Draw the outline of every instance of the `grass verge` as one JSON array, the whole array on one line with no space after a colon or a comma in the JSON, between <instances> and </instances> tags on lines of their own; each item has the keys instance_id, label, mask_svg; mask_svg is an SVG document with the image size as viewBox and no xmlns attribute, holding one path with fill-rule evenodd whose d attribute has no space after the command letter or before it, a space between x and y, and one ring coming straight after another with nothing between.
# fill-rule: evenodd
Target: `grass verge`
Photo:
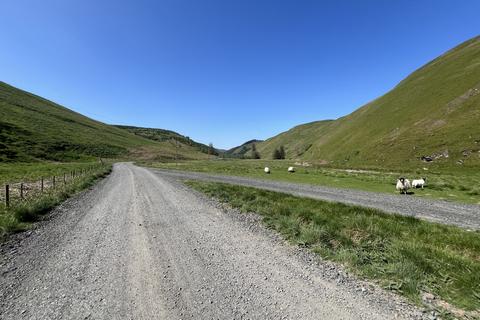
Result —
<instances>
[{"instance_id":1,"label":"grass verge","mask_svg":"<svg viewBox=\"0 0 480 320\"><path fill-rule=\"evenodd\" d=\"M332 260L340 263L359 276L376 281L384 288L398 292L418 304L422 302L422 295L427 292L435 295L439 301L444 301L454 307L469 311L480 310L480 232L470 232L456 227L437 224L410 217L388 214L378 210L293 196L286 194L227 184L195 181L187 181L189 186L244 212L255 212L261 215L267 226L277 231L294 244L305 246L326 259Z\"/></svg>"},{"instance_id":2,"label":"grass verge","mask_svg":"<svg viewBox=\"0 0 480 320\"><path fill-rule=\"evenodd\" d=\"M26 182L37 181L41 178L49 179L53 176L61 177L64 173L69 174L73 171L89 170L94 167L99 166L98 162L91 161L89 162L41 162L23 163L19 162L3 163L0 162L0 185L21 181Z\"/></svg>"},{"instance_id":3,"label":"grass verge","mask_svg":"<svg viewBox=\"0 0 480 320\"><path fill-rule=\"evenodd\" d=\"M15 204L8 208L4 204L0 205L0 240L5 238L9 234L27 229L31 223L38 220L46 213L76 193L89 187L95 184L97 180L106 176L111 172L112 165L99 165L87 174L76 179L65 185L60 185L58 188L49 190L41 195L28 200L22 201Z\"/></svg>"},{"instance_id":4,"label":"grass verge","mask_svg":"<svg viewBox=\"0 0 480 320\"><path fill-rule=\"evenodd\" d=\"M289 160L196 160L192 161L180 161L176 163L168 162L147 162L138 164L158 168L169 169L248 177L309 184L387 193L397 193L395 189L396 179L400 176L404 176L412 180L421 177L427 177L427 188L413 190L413 196L476 204L480 204L480 188L478 184L480 177L480 171L466 168L448 168L444 169L431 167L426 170L422 168L411 168L403 170L389 171L385 169L357 170L345 168L334 168L311 164L307 166L296 165L295 161ZM297 171L292 174L286 171L289 166L294 166ZM271 174L266 175L263 170L265 166L271 168Z\"/></svg>"}]
</instances>

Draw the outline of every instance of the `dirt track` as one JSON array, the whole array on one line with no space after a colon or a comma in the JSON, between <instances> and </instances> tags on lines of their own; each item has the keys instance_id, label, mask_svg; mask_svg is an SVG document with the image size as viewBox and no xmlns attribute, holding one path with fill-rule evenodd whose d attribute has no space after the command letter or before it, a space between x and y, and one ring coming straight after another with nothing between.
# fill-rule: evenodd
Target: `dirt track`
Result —
<instances>
[{"instance_id":1,"label":"dirt track","mask_svg":"<svg viewBox=\"0 0 480 320\"><path fill-rule=\"evenodd\" d=\"M248 186L313 198L375 208L386 212L412 216L435 222L454 225L472 230L476 230L480 229L480 205L465 204L422 198L407 195L379 193L363 191L351 189L345 189L303 184L283 182L242 177L228 176L169 170L151 169L164 177L170 177L183 180L190 179L219 182Z\"/></svg>"},{"instance_id":2,"label":"dirt track","mask_svg":"<svg viewBox=\"0 0 480 320\"><path fill-rule=\"evenodd\" d=\"M303 251L285 244L272 233L260 227L254 215L242 215L222 210L209 201L170 178L130 164L116 164L111 175L94 188L68 201L54 212L50 220L39 225L33 232L21 235L0 247L0 319L348 319L386 319L423 317L420 312L389 293L345 275L341 269L329 263L318 261Z\"/></svg>"}]
</instances>

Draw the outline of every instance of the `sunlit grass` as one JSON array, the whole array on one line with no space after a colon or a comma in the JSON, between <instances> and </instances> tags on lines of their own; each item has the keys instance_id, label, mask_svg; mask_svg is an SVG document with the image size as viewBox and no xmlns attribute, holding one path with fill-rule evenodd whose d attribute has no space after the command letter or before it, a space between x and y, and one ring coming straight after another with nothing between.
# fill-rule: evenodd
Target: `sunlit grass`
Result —
<instances>
[{"instance_id":1,"label":"sunlit grass","mask_svg":"<svg viewBox=\"0 0 480 320\"><path fill-rule=\"evenodd\" d=\"M244 212L255 212L262 215L267 226L276 230L292 243L307 247L324 258L341 263L360 276L378 281L383 287L401 294L420 304L422 292L430 292L441 299L466 310L480 309L480 233L467 231L456 227L437 224L410 217L387 214L374 209L297 197L286 194L227 184L189 181L188 185Z\"/></svg>"},{"instance_id":2,"label":"sunlit grass","mask_svg":"<svg viewBox=\"0 0 480 320\"><path fill-rule=\"evenodd\" d=\"M415 196L478 204L480 203L480 188L478 182L480 178L480 171L464 170L427 170L413 168L393 171L383 169L359 170L311 165L312 166L303 166L291 160L209 160L203 161L155 162L142 164L158 168L200 172L275 180L354 189L395 194L395 181L400 175L413 179L427 176L427 184L425 189L412 190ZM293 166L297 169L294 174L286 172L289 166ZM262 171L267 165L271 170L271 174L267 175Z\"/></svg>"},{"instance_id":3,"label":"sunlit grass","mask_svg":"<svg viewBox=\"0 0 480 320\"><path fill-rule=\"evenodd\" d=\"M97 165L92 167L81 176L77 176L74 180L70 180L67 184L59 184L57 188L52 188L37 196L24 200L18 199L7 208L4 203L0 204L0 240L5 238L8 234L24 230L28 228L31 222L39 220L42 216L74 194L93 185L98 179L108 175L112 167L111 165Z\"/></svg>"}]
</instances>

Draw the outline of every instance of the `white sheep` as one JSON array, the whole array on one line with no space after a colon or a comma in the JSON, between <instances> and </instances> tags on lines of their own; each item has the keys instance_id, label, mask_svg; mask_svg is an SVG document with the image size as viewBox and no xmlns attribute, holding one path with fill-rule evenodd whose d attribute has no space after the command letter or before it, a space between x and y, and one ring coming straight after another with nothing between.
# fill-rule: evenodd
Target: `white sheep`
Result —
<instances>
[{"instance_id":1,"label":"white sheep","mask_svg":"<svg viewBox=\"0 0 480 320\"><path fill-rule=\"evenodd\" d=\"M402 177L397 180L396 189L402 193L407 194L408 189L412 188L411 187L410 181L407 179Z\"/></svg>"},{"instance_id":2,"label":"white sheep","mask_svg":"<svg viewBox=\"0 0 480 320\"><path fill-rule=\"evenodd\" d=\"M292 173L296 172L295 171L294 167L289 167L288 170L288 172Z\"/></svg>"},{"instance_id":3,"label":"white sheep","mask_svg":"<svg viewBox=\"0 0 480 320\"><path fill-rule=\"evenodd\" d=\"M270 170L269 167L265 167L264 170L264 171L266 174L270 174Z\"/></svg>"},{"instance_id":4,"label":"white sheep","mask_svg":"<svg viewBox=\"0 0 480 320\"><path fill-rule=\"evenodd\" d=\"M413 188L417 188L421 187L423 190L425 183L426 185L426 182L427 178L425 177L426 178L416 179L412 181L412 186Z\"/></svg>"}]
</instances>

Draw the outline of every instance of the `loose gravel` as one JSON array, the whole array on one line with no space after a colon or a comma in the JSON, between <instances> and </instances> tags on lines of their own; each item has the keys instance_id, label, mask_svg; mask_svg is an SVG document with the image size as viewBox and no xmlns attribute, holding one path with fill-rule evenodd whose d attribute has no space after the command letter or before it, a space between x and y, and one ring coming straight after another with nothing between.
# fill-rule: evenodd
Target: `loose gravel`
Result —
<instances>
[{"instance_id":1,"label":"loose gravel","mask_svg":"<svg viewBox=\"0 0 480 320\"><path fill-rule=\"evenodd\" d=\"M416 197L409 195L391 194L370 192L351 189L345 189L313 185L283 182L242 177L217 175L211 174L181 171L157 169L150 169L163 177L170 177L185 180L189 179L206 181L219 182L240 185L287 193L298 196L307 197L317 199L350 204L379 209L386 212L416 217L434 222L453 225L472 230L480 230L480 205L475 205L450 202L439 200L427 199Z\"/></svg>"},{"instance_id":2,"label":"loose gravel","mask_svg":"<svg viewBox=\"0 0 480 320\"><path fill-rule=\"evenodd\" d=\"M241 214L207 199L166 175L128 164L116 164L111 175L90 190L70 199L52 213L48 221L41 222L33 231L20 234L0 246L0 319L422 319L432 316L412 306L399 297L372 284L355 279L339 266L323 261L304 250L287 244L273 232L265 229L256 214Z\"/></svg>"}]
</instances>

